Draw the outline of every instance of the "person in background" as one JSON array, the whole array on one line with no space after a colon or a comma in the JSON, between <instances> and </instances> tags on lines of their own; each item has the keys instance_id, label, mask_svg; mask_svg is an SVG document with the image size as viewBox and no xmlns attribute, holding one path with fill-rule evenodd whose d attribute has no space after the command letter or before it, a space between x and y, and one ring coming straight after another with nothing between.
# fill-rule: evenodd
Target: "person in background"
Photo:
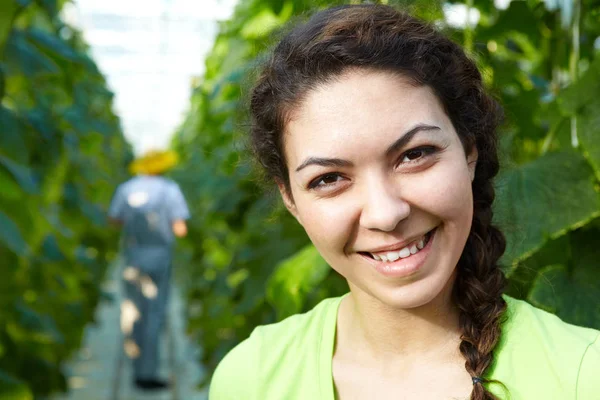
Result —
<instances>
[{"instance_id":1,"label":"person in background","mask_svg":"<svg viewBox=\"0 0 600 400\"><path fill-rule=\"evenodd\" d=\"M134 361L134 384L141 389L162 389L168 387L168 382L159 378L159 335L165 319L172 262L173 243L177 237L183 237L187 235L186 221L190 216L187 204L177 183L161 175L177 163L177 155L169 151L152 151L132 163L129 170L137 176L118 186L109 210L109 218L112 223L122 228L122 254L125 264L123 272L125 287L125 298L121 307L121 328L125 337L124 345L125 351Z\"/></svg>"}]
</instances>

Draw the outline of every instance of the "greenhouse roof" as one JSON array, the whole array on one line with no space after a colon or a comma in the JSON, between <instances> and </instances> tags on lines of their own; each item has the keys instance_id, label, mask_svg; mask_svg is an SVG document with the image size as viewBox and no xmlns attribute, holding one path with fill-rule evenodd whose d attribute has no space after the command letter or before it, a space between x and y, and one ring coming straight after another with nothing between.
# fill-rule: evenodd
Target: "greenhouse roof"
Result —
<instances>
[{"instance_id":1,"label":"greenhouse roof","mask_svg":"<svg viewBox=\"0 0 600 400\"><path fill-rule=\"evenodd\" d=\"M64 10L65 19L82 29L85 37L92 49L92 54L102 72L106 75L109 86L115 93L115 110L121 118L124 133L137 154L153 149L162 149L167 147L176 128L182 121L188 106L192 80L204 73L204 57L211 48L218 28L217 21L230 18L237 0L232 0L78 0L75 5Z\"/></svg>"}]
</instances>

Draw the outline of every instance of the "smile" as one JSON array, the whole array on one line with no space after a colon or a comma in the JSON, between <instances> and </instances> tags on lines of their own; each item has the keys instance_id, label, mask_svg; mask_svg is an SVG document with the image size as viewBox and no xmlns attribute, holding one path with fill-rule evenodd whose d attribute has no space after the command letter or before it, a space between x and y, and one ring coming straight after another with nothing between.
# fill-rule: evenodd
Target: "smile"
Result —
<instances>
[{"instance_id":1,"label":"smile","mask_svg":"<svg viewBox=\"0 0 600 400\"><path fill-rule=\"evenodd\" d=\"M430 239L432 235L433 230L426 234L399 250L395 251L387 251L383 252L371 253L367 252L363 253L378 261L389 262L393 262L399 259L404 259L418 253L426 246Z\"/></svg>"},{"instance_id":2,"label":"smile","mask_svg":"<svg viewBox=\"0 0 600 400\"><path fill-rule=\"evenodd\" d=\"M431 251L432 246L437 228L436 228L400 249L391 251L390 250L378 252L359 252L374 268L378 272L382 275L388 278L405 278L411 276L419 271L424 265Z\"/></svg>"}]
</instances>

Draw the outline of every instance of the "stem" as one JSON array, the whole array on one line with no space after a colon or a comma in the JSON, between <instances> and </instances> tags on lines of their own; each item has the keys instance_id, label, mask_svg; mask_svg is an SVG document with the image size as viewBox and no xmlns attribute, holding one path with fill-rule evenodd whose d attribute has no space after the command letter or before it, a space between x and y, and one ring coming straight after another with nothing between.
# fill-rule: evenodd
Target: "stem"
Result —
<instances>
[{"instance_id":1,"label":"stem","mask_svg":"<svg viewBox=\"0 0 600 400\"><path fill-rule=\"evenodd\" d=\"M548 152L553 141L557 133L561 127L562 127L563 123L567 121L567 118L565 117L552 127L547 135L544 140L541 150L541 155L542 155Z\"/></svg>"},{"instance_id":2,"label":"stem","mask_svg":"<svg viewBox=\"0 0 600 400\"><path fill-rule=\"evenodd\" d=\"M466 22L464 34L464 46L468 52L468 53L472 53L473 49L473 28L471 25L470 16L471 18L471 11L474 6L474 0L467 0L466 3L467 11L466 18Z\"/></svg>"},{"instance_id":3,"label":"stem","mask_svg":"<svg viewBox=\"0 0 600 400\"><path fill-rule=\"evenodd\" d=\"M581 0L574 0L574 12L572 26L572 47L569 61L569 65L571 84L574 84L578 78L578 64L580 56L580 30L581 8ZM571 118L571 141L572 147L576 148L579 146L579 142L577 132L577 115L573 115Z\"/></svg>"}]
</instances>

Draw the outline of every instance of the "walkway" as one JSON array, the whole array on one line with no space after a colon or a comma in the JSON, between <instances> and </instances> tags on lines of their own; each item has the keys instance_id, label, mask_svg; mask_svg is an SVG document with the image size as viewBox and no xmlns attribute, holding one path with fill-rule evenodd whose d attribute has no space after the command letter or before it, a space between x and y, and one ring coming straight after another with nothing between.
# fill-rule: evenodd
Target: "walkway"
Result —
<instances>
[{"instance_id":1,"label":"walkway","mask_svg":"<svg viewBox=\"0 0 600 400\"><path fill-rule=\"evenodd\" d=\"M168 334L163 335L161 354L161 376L170 378L173 384L170 390L155 392L147 392L136 390L132 383L132 364L122 351L119 323L119 306L121 302L122 290L118 275L118 268L114 267L103 289L114 299L101 301L97 311L97 324L89 326L86 331L83 347L67 367L70 392L64 395L55 396L51 400L207 400L206 391L198 391L195 386L205 372L199 364L199 349L185 335L185 321L182 294L177 287L173 287L169 311Z\"/></svg>"}]
</instances>

